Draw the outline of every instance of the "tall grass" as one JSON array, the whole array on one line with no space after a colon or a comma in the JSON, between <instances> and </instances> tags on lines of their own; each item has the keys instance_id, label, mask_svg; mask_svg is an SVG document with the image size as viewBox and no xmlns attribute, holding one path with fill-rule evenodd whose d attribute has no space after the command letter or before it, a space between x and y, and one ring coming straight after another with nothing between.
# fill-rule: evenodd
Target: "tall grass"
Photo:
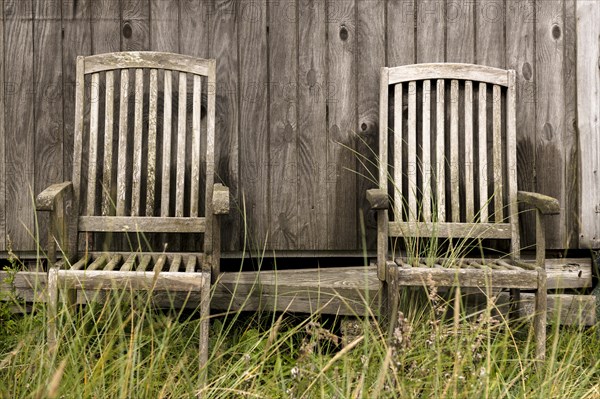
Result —
<instances>
[{"instance_id":1,"label":"tall grass","mask_svg":"<svg viewBox=\"0 0 600 399\"><path fill-rule=\"evenodd\" d=\"M8 313L8 306L21 304L18 298L10 298L0 306L0 398L113 397L188 397L200 394L208 398L373 398L420 397L485 398L600 398L600 341L596 328L551 327L548 338L548 359L543 366L535 365L533 341L525 328L509 328L505 320L486 310L468 311L460 303L439 294L436 287L430 286L422 297L426 305L406 297L398 326L390 337L382 333L383 328L371 317L359 318L362 332L342 345L339 329L340 319L316 315L303 316L269 313L234 313L213 316L211 321L209 375L207 384L200 387L197 357L199 320L194 310L156 309L146 295L121 292L105 299L103 303L92 303L73 312L61 309L58 347L51 352L45 343L45 307L37 303L31 312L16 314Z\"/></svg>"}]
</instances>

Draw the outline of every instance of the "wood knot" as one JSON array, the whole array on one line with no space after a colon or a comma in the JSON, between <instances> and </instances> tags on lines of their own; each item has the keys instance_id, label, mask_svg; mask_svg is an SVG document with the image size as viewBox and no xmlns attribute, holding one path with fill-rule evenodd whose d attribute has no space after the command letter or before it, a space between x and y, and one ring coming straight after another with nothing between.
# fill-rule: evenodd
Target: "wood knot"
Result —
<instances>
[{"instance_id":1,"label":"wood knot","mask_svg":"<svg viewBox=\"0 0 600 399\"><path fill-rule=\"evenodd\" d=\"M551 141L554 137L554 130L553 126L549 123L548 122L544 125L543 129L543 133L546 140Z\"/></svg>"},{"instance_id":2,"label":"wood knot","mask_svg":"<svg viewBox=\"0 0 600 399\"><path fill-rule=\"evenodd\" d=\"M340 29L339 36L342 41L346 41L348 39L349 35L349 33L347 28L345 25L341 25Z\"/></svg>"},{"instance_id":3,"label":"wood knot","mask_svg":"<svg viewBox=\"0 0 600 399\"><path fill-rule=\"evenodd\" d=\"M124 37L128 39L132 37L132 29L131 25L129 21L126 21L123 26L122 31Z\"/></svg>"},{"instance_id":4,"label":"wood knot","mask_svg":"<svg viewBox=\"0 0 600 399\"><path fill-rule=\"evenodd\" d=\"M529 62L525 62L522 67L522 74L524 79L528 81L531 80L533 73L531 64Z\"/></svg>"},{"instance_id":5,"label":"wood knot","mask_svg":"<svg viewBox=\"0 0 600 399\"><path fill-rule=\"evenodd\" d=\"M558 40L561 36L561 28L557 24L553 24L551 32L552 32L552 37L556 40Z\"/></svg>"},{"instance_id":6,"label":"wood knot","mask_svg":"<svg viewBox=\"0 0 600 399\"><path fill-rule=\"evenodd\" d=\"M316 83L317 79L316 78L316 72L315 70L311 68L307 73L306 80L307 78L307 83L309 87L314 87Z\"/></svg>"}]
</instances>

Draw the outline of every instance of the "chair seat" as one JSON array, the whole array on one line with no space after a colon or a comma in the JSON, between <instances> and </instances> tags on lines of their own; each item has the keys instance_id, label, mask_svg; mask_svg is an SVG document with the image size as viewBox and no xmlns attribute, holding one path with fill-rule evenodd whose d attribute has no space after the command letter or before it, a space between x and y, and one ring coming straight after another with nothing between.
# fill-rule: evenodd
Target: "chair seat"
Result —
<instances>
[{"instance_id":1,"label":"chair seat","mask_svg":"<svg viewBox=\"0 0 600 399\"><path fill-rule=\"evenodd\" d=\"M397 284L403 286L428 285L432 283L441 286L450 286L459 285L465 287L483 287L529 289L534 290L538 288L538 270L533 266L520 261L516 261L508 259L448 259L444 258L411 260L404 258L398 258L392 262L388 262L388 269L397 276Z\"/></svg>"},{"instance_id":2,"label":"chair seat","mask_svg":"<svg viewBox=\"0 0 600 399\"><path fill-rule=\"evenodd\" d=\"M195 253L191 254L187 253L152 253L130 252L124 252L120 253L90 253L80 257L70 265L58 261L57 266L61 269L75 271L110 271L131 272L129 271L142 272L168 272L175 273L179 272L192 273L202 270L202 265L203 257L201 253Z\"/></svg>"}]
</instances>

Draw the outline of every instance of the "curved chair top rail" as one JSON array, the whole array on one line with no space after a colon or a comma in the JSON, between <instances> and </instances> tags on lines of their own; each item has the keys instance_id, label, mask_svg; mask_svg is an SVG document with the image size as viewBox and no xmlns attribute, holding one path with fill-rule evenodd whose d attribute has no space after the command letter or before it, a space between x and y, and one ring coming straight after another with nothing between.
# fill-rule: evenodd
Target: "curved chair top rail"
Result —
<instances>
[{"instance_id":1,"label":"curved chair top rail","mask_svg":"<svg viewBox=\"0 0 600 399\"><path fill-rule=\"evenodd\" d=\"M82 62L84 67L84 74L89 74L112 70L130 68L145 68L168 69L186 73L190 73L210 77L214 77L216 61L213 59L204 59L180 54L161 52L131 51L133 52L120 52L78 57L78 63Z\"/></svg>"},{"instance_id":2,"label":"curved chair top rail","mask_svg":"<svg viewBox=\"0 0 600 399\"><path fill-rule=\"evenodd\" d=\"M516 73L512 70L507 70L486 66L472 64L454 63L426 63L422 64L417 64L386 68L389 74L388 81L388 85L418 80L439 79L451 79L466 80L482 82L508 87L510 82L510 75Z\"/></svg>"}]
</instances>

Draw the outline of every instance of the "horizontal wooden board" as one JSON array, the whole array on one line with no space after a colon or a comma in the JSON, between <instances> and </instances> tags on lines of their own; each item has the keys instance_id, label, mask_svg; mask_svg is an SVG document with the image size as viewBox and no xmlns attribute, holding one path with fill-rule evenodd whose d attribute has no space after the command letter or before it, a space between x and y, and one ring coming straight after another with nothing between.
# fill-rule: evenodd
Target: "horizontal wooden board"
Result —
<instances>
[{"instance_id":1,"label":"horizontal wooden board","mask_svg":"<svg viewBox=\"0 0 600 399\"><path fill-rule=\"evenodd\" d=\"M449 79L468 80L493 84L504 86L508 86L508 74L506 70L491 67L458 63L426 63L422 64L407 65L389 68L389 84L393 84L417 80L436 79Z\"/></svg>"},{"instance_id":2,"label":"horizontal wooden board","mask_svg":"<svg viewBox=\"0 0 600 399\"><path fill-rule=\"evenodd\" d=\"M182 72L208 76L209 67L213 60L204 60L184 55L171 53L166 57L164 53L154 52L130 52L126 53L111 53L89 56L85 58L85 74L97 73L109 70L114 70L124 68L142 68L147 67L148 63L153 63L157 65L157 68L164 68Z\"/></svg>"},{"instance_id":3,"label":"horizontal wooden board","mask_svg":"<svg viewBox=\"0 0 600 399\"><path fill-rule=\"evenodd\" d=\"M450 237L454 238L507 239L511 239L511 229L509 223L431 223L409 222L389 222L389 235L393 237L429 237L446 238Z\"/></svg>"},{"instance_id":4,"label":"horizontal wooden board","mask_svg":"<svg viewBox=\"0 0 600 399\"><path fill-rule=\"evenodd\" d=\"M93 216L83 216L79 218L79 231L88 232L149 232L172 233L200 233L205 231L206 223L205 218L173 217L147 217Z\"/></svg>"}]
</instances>

